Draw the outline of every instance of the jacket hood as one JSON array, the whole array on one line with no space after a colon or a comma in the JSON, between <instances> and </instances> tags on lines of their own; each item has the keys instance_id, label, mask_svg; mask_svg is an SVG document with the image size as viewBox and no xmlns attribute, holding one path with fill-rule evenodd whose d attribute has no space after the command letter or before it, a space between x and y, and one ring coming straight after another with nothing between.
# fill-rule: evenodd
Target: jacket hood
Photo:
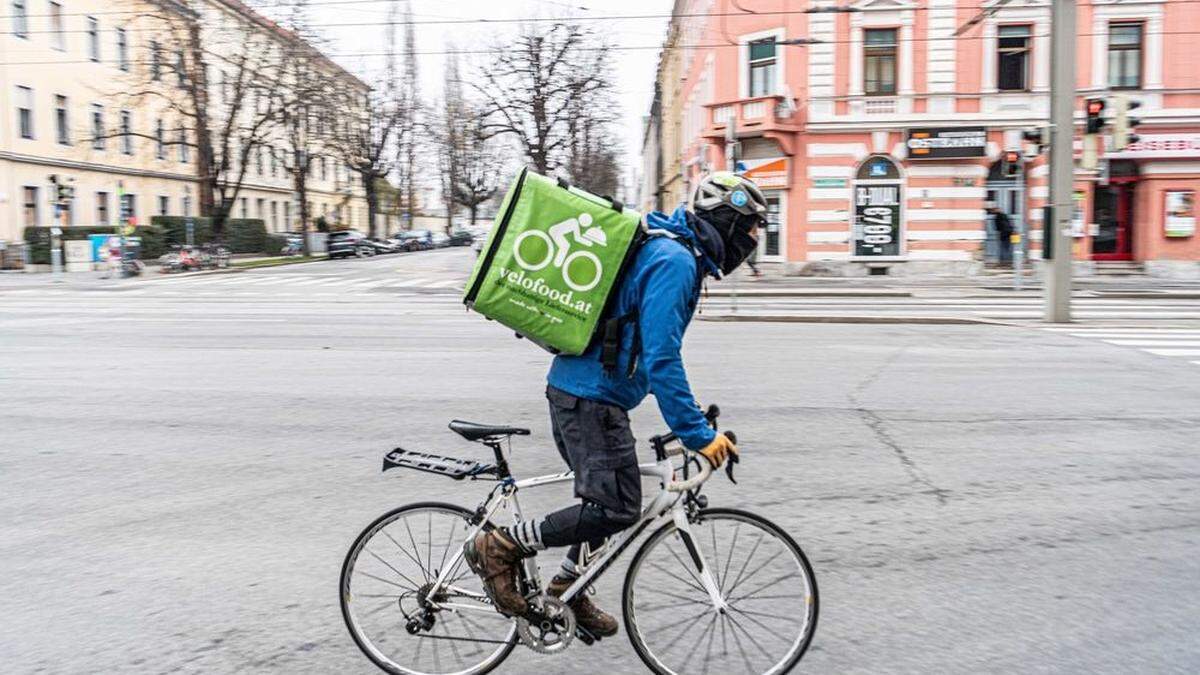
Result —
<instances>
[{"instance_id":1,"label":"jacket hood","mask_svg":"<svg viewBox=\"0 0 1200 675\"><path fill-rule=\"evenodd\" d=\"M713 227L681 205L669 215L656 211L646 215L646 224L649 230L661 230L673 237L682 241L692 249L705 273L716 278L721 278L719 263L724 258L724 245L718 233Z\"/></svg>"}]
</instances>

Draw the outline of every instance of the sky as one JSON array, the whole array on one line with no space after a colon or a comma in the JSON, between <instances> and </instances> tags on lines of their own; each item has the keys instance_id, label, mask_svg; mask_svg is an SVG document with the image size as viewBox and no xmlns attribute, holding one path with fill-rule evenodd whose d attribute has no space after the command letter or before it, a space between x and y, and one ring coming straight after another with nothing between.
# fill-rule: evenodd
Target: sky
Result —
<instances>
[{"instance_id":1,"label":"sky","mask_svg":"<svg viewBox=\"0 0 1200 675\"><path fill-rule=\"evenodd\" d=\"M520 23L419 24L425 22L490 19L510 21L514 19L578 17L622 48L614 53L615 71L613 79L621 106L620 140L630 167L640 166L642 119L650 107L658 55L673 4L670 0L433 0L397 0L412 4L422 96L427 99L440 97L445 56L438 53L452 43L457 50L483 50L518 32ZM327 42L322 48L344 67L368 80L371 74L381 72L385 59L380 55L385 49L390 0L309 0L308 21ZM286 25L287 11L278 9L283 0L251 0L250 4ZM460 67L464 79L489 58L487 54L461 56ZM649 18L613 19L609 17L632 15L657 15Z\"/></svg>"}]
</instances>

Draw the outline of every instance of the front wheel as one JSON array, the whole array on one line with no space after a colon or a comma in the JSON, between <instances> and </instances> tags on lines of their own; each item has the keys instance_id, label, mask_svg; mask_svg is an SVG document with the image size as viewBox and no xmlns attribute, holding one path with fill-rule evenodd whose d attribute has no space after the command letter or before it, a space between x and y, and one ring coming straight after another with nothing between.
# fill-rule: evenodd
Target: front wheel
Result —
<instances>
[{"instance_id":1,"label":"front wheel","mask_svg":"<svg viewBox=\"0 0 1200 675\"><path fill-rule=\"evenodd\" d=\"M738 509L704 509L684 534L671 522L658 529L644 542L633 559L624 583L623 610L625 625L635 651L650 670L661 675L704 672L728 674L772 674L789 672L801 659L814 636L818 611L818 595L814 573L804 553L787 533L763 517Z\"/></svg>"},{"instance_id":2,"label":"front wheel","mask_svg":"<svg viewBox=\"0 0 1200 675\"><path fill-rule=\"evenodd\" d=\"M466 565L460 552L468 534L474 529L469 521L473 512L459 506L436 502L422 502L400 507L378 518L359 535L347 554L342 570L340 588L342 616L356 644L372 662L388 673L400 675L477 675L491 671L510 654L516 643L516 623L496 612L482 589L482 584ZM443 569L449 569L444 587L433 589Z\"/></svg>"}]
</instances>

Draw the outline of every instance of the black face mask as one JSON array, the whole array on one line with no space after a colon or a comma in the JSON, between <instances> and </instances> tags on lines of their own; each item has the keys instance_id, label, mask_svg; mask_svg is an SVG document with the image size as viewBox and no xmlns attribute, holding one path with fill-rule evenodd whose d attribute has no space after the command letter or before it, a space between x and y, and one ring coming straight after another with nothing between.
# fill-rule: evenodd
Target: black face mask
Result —
<instances>
[{"instance_id":1,"label":"black face mask","mask_svg":"<svg viewBox=\"0 0 1200 675\"><path fill-rule=\"evenodd\" d=\"M751 233L760 223L760 217L741 214L728 207L719 207L701 216L718 232L724 245L724 251L720 266L722 274L729 274L750 256L757 249L758 239Z\"/></svg>"}]
</instances>

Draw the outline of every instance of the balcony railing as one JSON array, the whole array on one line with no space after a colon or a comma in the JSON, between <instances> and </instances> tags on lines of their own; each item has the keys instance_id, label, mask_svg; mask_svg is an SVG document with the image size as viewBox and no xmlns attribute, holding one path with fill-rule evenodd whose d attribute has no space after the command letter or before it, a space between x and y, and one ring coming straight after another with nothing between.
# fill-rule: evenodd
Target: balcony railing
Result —
<instances>
[{"instance_id":1,"label":"balcony railing","mask_svg":"<svg viewBox=\"0 0 1200 675\"><path fill-rule=\"evenodd\" d=\"M795 131L799 129L799 121L782 96L766 96L709 104L709 123L703 134L706 137L723 137L729 124L735 122L738 133L757 133L763 131Z\"/></svg>"},{"instance_id":2,"label":"balcony railing","mask_svg":"<svg viewBox=\"0 0 1200 675\"><path fill-rule=\"evenodd\" d=\"M896 98L878 98L872 97L864 99L864 105L863 110L864 114L869 115L896 114L898 107Z\"/></svg>"}]
</instances>

